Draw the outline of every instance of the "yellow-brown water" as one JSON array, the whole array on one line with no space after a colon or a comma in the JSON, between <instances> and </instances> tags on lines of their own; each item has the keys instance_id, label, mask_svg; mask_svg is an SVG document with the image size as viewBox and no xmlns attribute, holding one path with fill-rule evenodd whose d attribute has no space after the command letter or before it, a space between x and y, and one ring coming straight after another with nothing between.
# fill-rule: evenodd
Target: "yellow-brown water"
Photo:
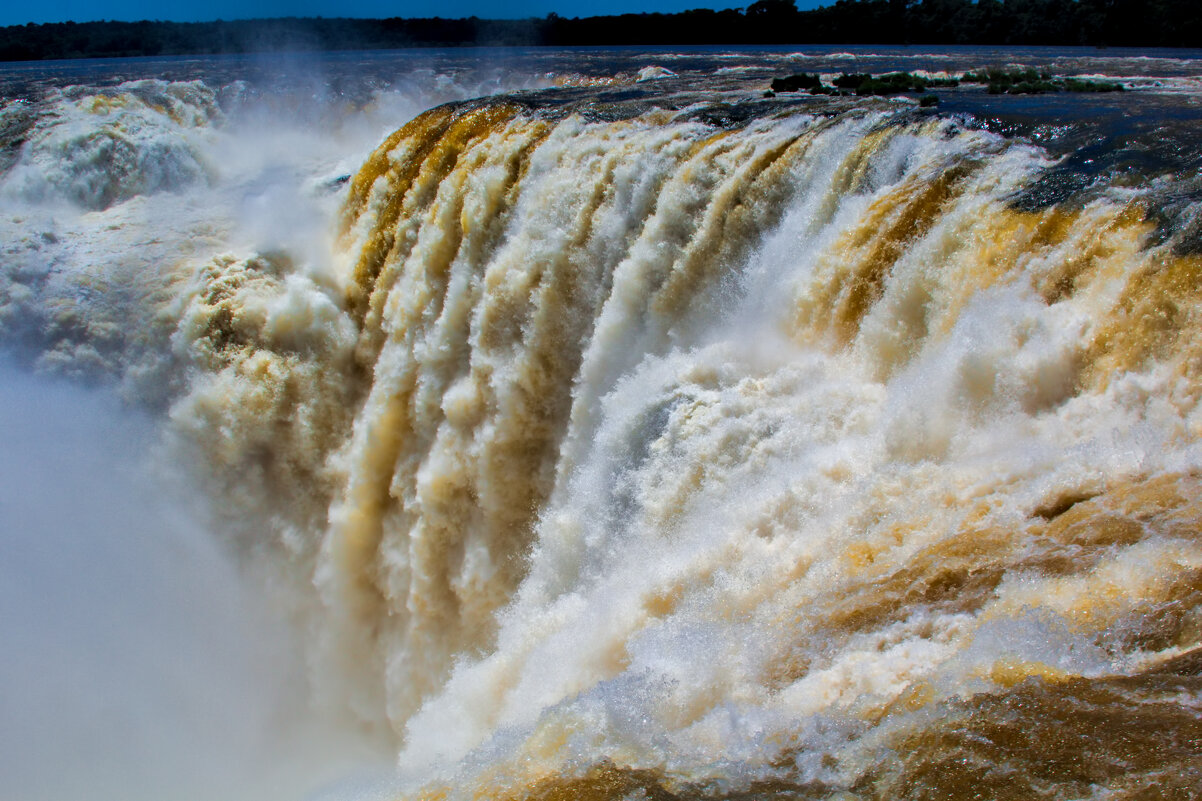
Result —
<instances>
[{"instance_id":1,"label":"yellow-brown water","mask_svg":"<svg viewBox=\"0 0 1202 801\"><path fill-rule=\"evenodd\" d=\"M344 235L350 309L367 308L355 353L366 393L346 439L327 448L345 483L335 487L316 569L340 657L373 666L413 797L577 798L698 797L1032 798L1198 793L1199 569L1196 259L1150 243L1151 226L1138 192L1023 212L1008 201L1042 166L1040 153L940 121L911 122L864 109L828 120L788 114L721 131L655 111L616 122L552 121L502 106L434 111L386 142L355 180Z\"/></svg>"},{"instance_id":2,"label":"yellow-brown water","mask_svg":"<svg viewBox=\"0 0 1202 801\"><path fill-rule=\"evenodd\" d=\"M612 114L535 110L510 100L437 107L390 135L349 182L326 273L306 273L279 251L183 262L149 294L189 379L170 404L171 427L240 531L237 542L274 574L306 628L311 677L325 701L391 741L399 755L396 799L969 798L1194 798L1202 796L1202 416L1201 259L1157 227L1151 192L1120 185L1033 207L1015 202L1053 163L1038 147L886 103L848 104L820 114L777 109L720 127L684 110L644 107Z\"/></svg>"}]
</instances>

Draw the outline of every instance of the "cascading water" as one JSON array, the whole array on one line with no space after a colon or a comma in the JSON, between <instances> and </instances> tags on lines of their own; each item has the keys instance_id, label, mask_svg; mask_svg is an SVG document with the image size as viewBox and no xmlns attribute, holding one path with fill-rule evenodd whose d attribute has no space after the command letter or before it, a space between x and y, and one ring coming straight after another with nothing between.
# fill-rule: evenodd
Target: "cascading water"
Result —
<instances>
[{"instance_id":1,"label":"cascading water","mask_svg":"<svg viewBox=\"0 0 1202 801\"><path fill-rule=\"evenodd\" d=\"M197 480L224 511L230 545L267 575L303 628L313 693L395 745L400 764L388 798L1140 798L1202 795L1202 538L1200 277L1190 175L1099 174L1060 193L1046 189L1066 160L1027 137L993 132L966 114L920 112L907 101L710 102L672 85L652 97L510 95L434 107L388 136L338 192L314 202L333 217L329 243L222 251L203 238L169 261L89 273L35 272L13 260L0 287L0 329L45 369L108 375L130 396L163 408L174 457L199 464ZM84 205L122 193L36 180L28 157L10 171L8 192L54 185ZM229 229L205 221L215 241Z\"/></svg>"}]
</instances>

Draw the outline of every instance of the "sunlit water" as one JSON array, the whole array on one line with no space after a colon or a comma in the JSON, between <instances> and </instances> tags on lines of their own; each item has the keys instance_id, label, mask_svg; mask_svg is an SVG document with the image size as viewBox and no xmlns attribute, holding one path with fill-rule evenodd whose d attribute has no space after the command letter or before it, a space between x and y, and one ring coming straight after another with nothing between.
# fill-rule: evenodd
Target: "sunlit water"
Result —
<instances>
[{"instance_id":1,"label":"sunlit water","mask_svg":"<svg viewBox=\"0 0 1202 801\"><path fill-rule=\"evenodd\" d=\"M756 50L439 51L9 65L0 70L0 337L5 349L0 506L0 798L44 798L1123 798L1202 795L1202 506L1200 193L1202 65L1197 52L778 47ZM938 77L1009 61L1124 82L1127 92L1102 96L990 97L980 86L938 90L940 107L920 110L915 100L762 96L773 75L916 69Z\"/></svg>"}]
</instances>

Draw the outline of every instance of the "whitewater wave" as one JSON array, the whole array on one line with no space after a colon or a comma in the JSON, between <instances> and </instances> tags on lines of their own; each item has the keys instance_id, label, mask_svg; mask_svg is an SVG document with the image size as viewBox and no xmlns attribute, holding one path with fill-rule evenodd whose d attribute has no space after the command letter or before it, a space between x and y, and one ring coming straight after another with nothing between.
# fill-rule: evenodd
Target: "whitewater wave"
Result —
<instances>
[{"instance_id":1,"label":"whitewater wave","mask_svg":"<svg viewBox=\"0 0 1202 801\"><path fill-rule=\"evenodd\" d=\"M656 65L651 65L640 70L637 77L637 81L640 82L676 77L676 73L663 67Z\"/></svg>"},{"instance_id":2,"label":"whitewater wave","mask_svg":"<svg viewBox=\"0 0 1202 801\"><path fill-rule=\"evenodd\" d=\"M125 83L108 92L88 92L79 88L59 91L44 102L39 121L4 180L3 193L8 201L40 202L55 199L74 203L88 209L102 209L135 196L166 190L180 190L207 180L213 170L203 154L203 133L221 118L215 93L199 82L175 83L147 80Z\"/></svg>"}]
</instances>

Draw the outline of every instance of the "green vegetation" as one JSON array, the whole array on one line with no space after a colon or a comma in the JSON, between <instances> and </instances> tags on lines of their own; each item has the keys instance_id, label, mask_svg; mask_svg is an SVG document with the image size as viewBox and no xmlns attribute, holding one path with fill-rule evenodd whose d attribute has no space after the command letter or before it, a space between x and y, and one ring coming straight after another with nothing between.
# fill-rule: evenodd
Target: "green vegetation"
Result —
<instances>
[{"instance_id":1,"label":"green vegetation","mask_svg":"<svg viewBox=\"0 0 1202 801\"><path fill-rule=\"evenodd\" d=\"M925 92L930 89L952 87L963 84L985 84L990 94L1033 94L1057 92L1111 92L1124 90L1122 85L1114 82L1082 80L1053 75L1045 70L1024 67L1011 69L992 68L963 74L960 78L928 78L904 72L889 73L876 76L866 73L844 73L833 79L831 86L823 85L819 75L805 73L774 79L766 96L775 97L777 92L797 92L806 89L810 94L824 95L886 96ZM925 94L919 98L921 106L933 106L939 102L935 94Z\"/></svg>"},{"instance_id":2,"label":"green vegetation","mask_svg":"<svg viewBox=\"0 0 1202 801\"><path fill-rule=\"evenodd\" d=\"M812 90L822 88L820 77L815 74L802 73L772 80L770 88L773 92L795 92L805 89Z\"/></svg>"},{"instance_id":3,"label":"green vegetation","mask_svg":"<svg viewBox=\"0 0 1202 801\"><path fill-rule=\"evenodd\" d=\"M834 86L843 89L848 89L855 90L864 82L871 80L872 76L866 73L854 73L852 74L844 73L833 80Z\"/></svg>"},{"instance_id":4,"label":"green vegetation","mask_svg":"<svg viewBox=\"0 0 1202 801\"><path fill-rule=\"evenodd\" d=\"M870 75L854 74L842 74L834 83L838 86L853 89L857 95L863 96L874 95L881 96L917 92L922 92L931 87L952 86L958 85L958 81L946 79L930 79L903 72L897 72L874 77Z\"/></svg>"},{"instance_id":5,"label":"green vegetation","mask_svg":"<svg viewBox=\"0 0 1202 801\"><path fill-rule=\"evenodd\" d=\"M772 97L777 92L795 92L805 88L810 94L827 95L887 96L892 95L923 92L930 88L956 86L960 83L955 79L933 79L902 72L896 72L876 76L866 73L844 73L833 79L831 86L823 85L819 75L803 74L774 79L771 85ZM938 102L934 95L925 95L935 100L923 100L927 106Z\"/></svg>"},{"instance_id":6,"label":"green vegetation","mask_svg":"<svg viewBox=\"0 0 1202 801\"><path fill-rule=\"evenodd\" d=\"M1052 80L1052 75L1045 70L1037 70L1033 68L1010 69L991 68L983 71L965 73L962 77L962 82L970 84L987 84L989 94L1032 94L1058 91L1058 87Z\"/></svg>"},{"instance_id":7,"label":"green vegetation","mask_svg":"<svg viewBox=\"0 0 1202 801\"><path fill-rule=\"evenodd\" d=\"M1033 68L1010 69L991 68L987 70L963 74L961 79L964 83L987 84L989 94L1036 94L1058 92L1114 92L1123 90L1122 84L1114 82L1082 80L1055 76L1045 70L1037 70Z\"/></svg>"},{"instance_id":8,"label":"green vegetation","mask_svg":"<svg viewBox=\"0 0 1202 801\"><path fill-rule=\"evenodd\" d=\"M698 9L672 14L629 14L568 19L552 13L544 18L509 20L420 18L358 19L291 18L184 23L152 21L30 24L0 28L0 61L62 58L258 52L276 50L311 51L488 45L527 46L825 43L1163 46L1196 47L1202 40L1202 4L1194 0L841 0L813 10L798 11L793 0L756 0L743 11Z\"/></svg>"},{"instance_id":9,"label":"green vegetation","mask_svg":"<svg viewBox=\"0 0 1202 801\"><path fill-rule=\"evenodd\" d=\"M1076 79L1067 79L1063 81L1064 90L1072 92L1086 92L1105 93L1119 91L1123 91L1123 87L1120 83L1103 81L1084 81Z\"/></svg>"},{"instance_id":10,"label":"green vegetation","mask_svg":"<svg viewBox=\"0 0 1202 801\"><path fill-rule=\"evenodd\" d=\"M1028 67L1015 69L989 68L981 71L964 73L961 78L962 83L990 84L1006 86L1021 83L1032 83L1050 80L1052 76L1049 72Z\"/></svg>"}]
</instances>

